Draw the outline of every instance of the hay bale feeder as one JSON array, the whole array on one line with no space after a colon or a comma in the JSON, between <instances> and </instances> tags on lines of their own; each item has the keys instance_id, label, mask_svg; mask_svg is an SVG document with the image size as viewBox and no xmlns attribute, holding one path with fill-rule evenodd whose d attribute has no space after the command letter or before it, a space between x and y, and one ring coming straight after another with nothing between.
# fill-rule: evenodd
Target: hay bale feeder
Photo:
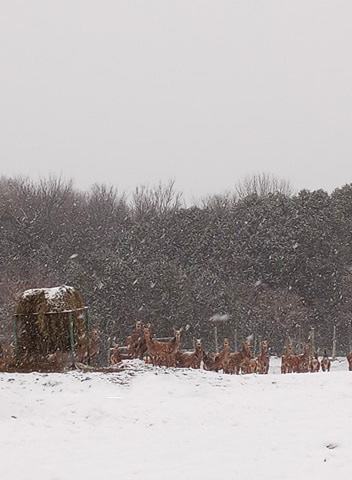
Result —
<instances>
[{"instance_id":1,"label":"hay bale feeder","mask_svg":"<svg viewBox=\"0 0 352 480\"><path fill-rule=\"evenodd\" d=\"M63 286L52 288L37 288L24 291L19 299L14 317L14 340L16 359L11 368L18 370L37 370L41 371L60 370L70 366L74 366L76 353L80 350L85 348L88 352L88 364L89 362L89 328L88 309L84 304L81 294L71 286Z\"/></svg>"}]
</instances>

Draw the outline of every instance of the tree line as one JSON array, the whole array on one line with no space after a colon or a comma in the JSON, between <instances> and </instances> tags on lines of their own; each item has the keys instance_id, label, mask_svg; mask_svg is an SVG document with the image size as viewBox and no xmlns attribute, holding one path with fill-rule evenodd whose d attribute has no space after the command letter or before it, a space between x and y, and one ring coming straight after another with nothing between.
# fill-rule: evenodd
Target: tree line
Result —
<instances>
[{"instance_id":1,"label":"tree line","mask_svg":"<svg viewBox=\"0 0 352 480\"><path fill-rule=\"evenodd\" d=\"M307 339L312 326L315 330L315 343L320 346L331 345L333 325L337 325L339 334L338 349L342 354L350 349L352 301L352 184L338 188L330 194L322 190L293 192L288 184L264 175L244 179L232 192L203 199L198 205L186 206L181 194L176 191L173 182L152 187L140 187L129 197L106 185L95 185L85 192L77 190L71 181L51 177L37 182L24 178L0 178L0 336L11 337L12 316L19 293L28 288L49 287L64 284L72 285L81 291L90 310L91 322L100 329L104 341L114 338L122 344L137 320L153 323L153 329L160 337L169 336L174 326L189 325L182 342L184 347L191 348L194 338L202 338L206 348L214 348L213 324L210 320L214 315L228 320L218 324L219 338L228 336L232 342L235 331L240 339L252 334L269 340L273 352L281 353L287 340Z\"/></svg>"}]
</instances>

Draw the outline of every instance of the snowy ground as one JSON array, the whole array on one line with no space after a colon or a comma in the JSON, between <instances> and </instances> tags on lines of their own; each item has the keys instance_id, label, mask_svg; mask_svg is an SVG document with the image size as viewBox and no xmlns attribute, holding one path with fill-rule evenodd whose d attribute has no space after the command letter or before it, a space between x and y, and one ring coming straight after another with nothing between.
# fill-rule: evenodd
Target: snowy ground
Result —
<instances>
[{"instance_id":1,"label":"snowy ground","mask_svg":"<svg viewBox=\"0 0 352 480\"><path fill-rule=\"evenodd\" d=\"M181 479L214 480L219 479L264 480L349 479L352 471L352 375L343 359L334 363L331 373L280 375L278 359L272 359L270 374L266 376L253 375L233 376L201 371L155 369L138 361L128 363L124 372L113 374L89 374L76 372L65 374L0 374L0 480L72 480L121 479L166 480Z\"/></svg>"}]
</instances>

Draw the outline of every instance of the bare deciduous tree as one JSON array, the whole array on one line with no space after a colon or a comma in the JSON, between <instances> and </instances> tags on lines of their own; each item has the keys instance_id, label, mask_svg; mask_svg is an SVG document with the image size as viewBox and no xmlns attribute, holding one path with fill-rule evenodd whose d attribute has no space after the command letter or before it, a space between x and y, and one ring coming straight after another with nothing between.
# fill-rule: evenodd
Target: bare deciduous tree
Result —
<instances>
[{"instance_id":1,"label":"bare deciduous tree","mask_svg":"<svg viewBox=\"0 0 352 480\"><path fill-rule=\"evenodd\" d=\"M175 184L174 180L170 180L167 184L160 183L155 187L151 187L144 185L137 187L133 194L131 206L135 218L143 218L151 215L162 216L173 211L177 210L183 206L182 194L175 191Z\"/></svg>"},{"instance_id":2,"label":"bare deciduous tree","mask_svg":"<svg viewBox=\"0 0 352 480\"><path fill-rule=\"evenodd\" d=\"M291 196L295 193L289 181L284 179L279 179L272 175L268 173L260 173L249 176L251 175L246 176L241 180L238 183L235 188L235 192L240 199L252 194L256 194L259 196L266 196L271 193L279 193L283 194L287 196Z\"/></svg>"}]
</instances>

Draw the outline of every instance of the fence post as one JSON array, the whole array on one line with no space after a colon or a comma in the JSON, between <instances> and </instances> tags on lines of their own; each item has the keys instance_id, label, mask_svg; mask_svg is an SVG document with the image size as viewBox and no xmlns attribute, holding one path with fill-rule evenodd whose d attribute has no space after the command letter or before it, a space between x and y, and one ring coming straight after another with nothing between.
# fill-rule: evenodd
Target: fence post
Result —
<instances>
[{"instance_id":1,"label":"fence post","mask_svg":"<svg viewBox=\"0 0 352 480\"><path fill-rule=\"evenodd\" d=\"M215 323L214 330L215 348L215 352L218 353L219 353L218 340L217 326Z\"/></svg>"},{"instance_id":2,"label":"fence post","mask_svg":"<svg viewBox=\"0 0 352 480\"><path fill-rule=\"evenodd\" d=\"M15 353L16 359L18 356L18 336L17 321L17 317L15 314L13 318L14 324L14 331L13 329L14 337L14 341Z\"/></svg>"},{"instance_id":3,"label":"fence post","mask_svg":"<svg viewBox=\"0 0 352 480\"><path fill-rule=\"evenodd\" d=\"M313 355L316 350L315 349L315 330L313 326L311 329L310 336L310 338L312 350L312 353Z\"/></svg>"},{"instance_id":4,"label":"fence post","mask_svg":"<svg viewBox=\"0 0 352 480\"><path fill-rule=\"evenodd\" d=\"M256 355L257 345L257 337L258 336L254 335L253 350L253 354Z\"/></svg>"},{"instance_id":5,"label":"fence post","mask_svg":"<svg viewBox=\"0 0 352 480\"><path fill-rule=\"evenodd\" d=\"M261 334L258 338L258 355L260 355L262 347L262 338L263 338Z\"/></svg>"},{"instance_id":6,"label":"fence post","mask_svg":"<svg viewBox=\"0 0 352 480\"><path fill-rule=\"evenodd\" d=\"M336 360L336 325L334 325L333 330L333 337L332 354L332 360Z\"/></svg>"},{"instance_id":7,"label":"fence post","mask_svg":"<svg viewBox=\"0 0 352 480\"><path fill-rule=\"evenodd\" d=\"M74 336L74 329L73 314L71 310L68 315L69 317L69 328L70 338L71 356L71 360L72 364L71 367L74 368L75 366L75 355Z\"/></svg>"},{"instance_id":8,"label":"fence post","mask_svg":"<svg viewBox=\"0 0 352 480\"><path fill-rule=\"evenodd\" d=\"M87 343L87 363L89 366L91 362L90 355L90 345L89 347L90 341L90 335L89 337L90 332L89 325L89 321L88 308L86 308L84 312L85 318L86 329Z\"/></svg>"},{"instance_id":9,"label":"fence post","mask_svg":"<svg viewBox=\"0 0 352 480\"><path fill-rule=\"evenodd\" d=\"M238 352L238 331L236 327L234 334L234 344L235 352Z\"/></svg>"},{"instance_id":10,"label":"fence post","mask_svg":"<svg viewBox=\"0 0 352 480\"><path fill-rule=\"evenodd\" d=\"M108 345L107 352L107 364L109 367L110 363L110 360L112 347L113 343L113 339L109 336L107 340L107 347Z\"/></svg>"}]
</instances>

